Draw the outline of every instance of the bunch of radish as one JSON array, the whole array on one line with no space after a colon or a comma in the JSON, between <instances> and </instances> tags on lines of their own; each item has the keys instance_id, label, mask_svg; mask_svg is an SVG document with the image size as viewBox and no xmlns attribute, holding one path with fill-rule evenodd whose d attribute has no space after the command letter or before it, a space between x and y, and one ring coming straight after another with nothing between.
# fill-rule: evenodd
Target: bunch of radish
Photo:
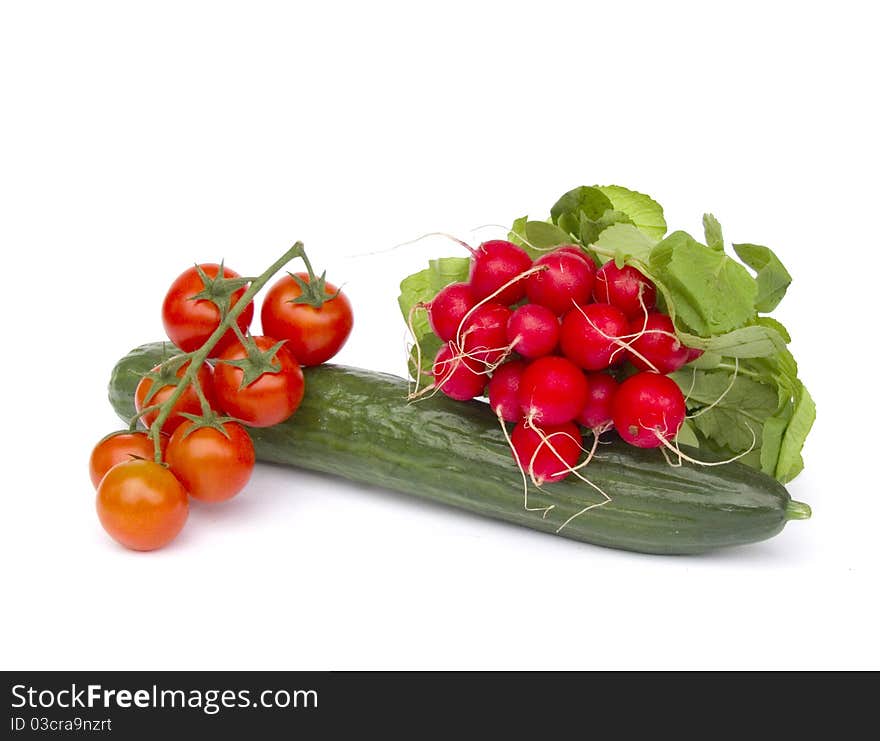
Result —
<instances>
[{"instance_id":1,"label":"bunch of radish","mask_svg":"<svg viewBox=\"0 0 880 741\"><path fill-rule=\"evenodd\" d=\"M491 240L473 250L468 283L447 284L426 307L430 325L443 344L432 364L433 388L459 401L487 395L492 409L501 421L516 424L509 438L517 465L537 484L561 480L574 472L583 451L583 428L597 439L613 427L624 441L641 448L671 447L686 415L685 399L677 384L667 376L700 355L700 351L685 347L677 337L670 317L656 310L656 287L636 268L610 261L599 267L579 245L560 246L533 261L523 249L506 240Z\"/></svg>"}]
</instances>

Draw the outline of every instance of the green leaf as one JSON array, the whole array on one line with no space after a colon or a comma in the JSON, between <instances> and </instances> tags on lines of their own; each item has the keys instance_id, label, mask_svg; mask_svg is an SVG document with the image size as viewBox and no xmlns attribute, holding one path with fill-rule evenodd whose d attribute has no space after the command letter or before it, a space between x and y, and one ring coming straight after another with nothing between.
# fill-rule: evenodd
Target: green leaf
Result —
<instances>
[{"instance_id":1,"label":"green leaf","mask_svg":"<svg viewBox=\"0 0 880 741\"><path fill-rule=\"evenodd\" d=\"M616 257L631 258L644 263L648 262L656 242L637 228L630 224L621 223L609 226L603 230L594 245L596 251L603 263Z\"/></svg>"},{"instance_id":2,"label":"green leaf","mask_svg":"<svg viewBox=\"0 0 880 741\"><path fill-rule=\"evenodd\" d=\"M596 223L600 226L602 230L614 224L630 224L635 225L631 217L622 211L618 210L608 210L603 215Z\"/></svg>"},{"instance_id":3,"label":"green leaf","mask_svg":"<svg viewBox=\"0 0 880 741\"><path fill-rule=\"evenodd\" d=\"M756 310L764 313L773 311L783 298L792 280L791 276L773 251L765 246L745 243L733 245L735 252L746 265L755 270L758 290L754 305Z\"/></svg>"},{"instance_id":4,"label":"green leaf","mask_svg":"<svg viewBox=\"0 0 880 741\"><path fill-rule=\"evenodd\" d=\"M736 453L743 452L751 447L760 445L763 423L777 410L777 394L773 387L739 375L734 380L732 371L726 370L703 371L684 369L670 375L688 396L688 408L697 410L709 407L706 411L695 415L690 420L699 432L719 445Z\"/></svg>"},{"instance_id":5,"label":"green leaf","mask_svg":"<svg viewBox=\"0 0 880 741\"><path fill-rule=\"evenodd\" d=\"M704 351L704 353L699 357L687 364L687 368L694 368L704 370L710 370L715 368L722 362L723 358L721 355L710 351Z\"/></svg>"},{"instance_id":6,"label":"green leaf","mask_svg":"<svg viewBox=\"0 0 880 741\"><path fill-rule=\"evenodd\" d=\"M551 223L540 221L528 221L525 225L525 232L529 245L541 251L546 251L554 247L565 244L571 243L571 236L557 226Z\"/></svg>"},{"instance_id":7,"label":"green leaf","mask_svg":"<svg viewBox=\"0 0 880 741\"><path fill-rule=\"evenodd\" d=\"M785 349L786 342L776 329L770 326L751 325L722 334L709 337L701 337L690 333L679 331L680 338L687 346L702 349L706 352L730 357L745 358L755 358L768 357Z\"/></svg>"},{"instance_id":8,"label":"green leaf","mask_svg":"<svg viewBox=\"0 0 880 741\"><path fill-rule=\"evenodd\" d=\"M602 230L598 222L587 217L584 213L580 213L577 228L576 233L581 244L588 245L594 244L597 240ZM568 223L569 217L567 214L561 221L561 223Z\"/></svg>"},{"instance_id":9,"label":"green leaf","mask_svg":"<svg viewBox=\"0 0 880 741\"><path fill-rule=\"evenodd\" d=\"M662 207L649 196L620 186L610 185L606 186L595 186L600 191L611 201L613 209L623 212L630 218L633 224L653 239L660 240L666 233L667 227Z\"/></svg>"},{"instance_id":10,"label":"green leaf","mask_svg":"<svg viewBox=\"0 0 880 741\"><path fill-rule=\"evenodd\" d=\"M685 418L675 438L675 442L680 446L686 446L695 448L699 448L699 440L695 431L691 420Z\"/></svg>"},{"instance_id":11,"label":"green leaf","mask_svg":"<svg viewBox=\"0 0 880 741\"><path fill-rule=\"evenodd\" d=\"M563 231L577 237L582 232L584 223L591 226L595 223L581 212L562 213L557 224Z\"/></svg>"},{"instance_id":12,"label":"green leaf","mask_svg":"<svg viewBox=\"0 0 880 741\"><path fill-rule=\"evenodd\" d=\"M781 443L775 477L784 483L790 481L803 469L802 449L816 417L816 409L814 401L803 383L798 381L794 399L794 409Z\"/></svg>"},{"instance_id":13,"label":"green leaf","mask_svg":"<svg viewBox=\"0 0 880 741\"><path fill-rule=\"evenodd\" d=\"M597 220L589 219L582 211L580 215L578 231L579 241L584 245L593 245L606 228L616 224L632 224L630 217L621 211L612 210L608 210Z\"/></svg>"},{"instance_id":14,"label":"green leaf","mask_svg":"<svg viewBox=\"0 0 880 741\"><path fill-rule=\"evenodd\" d=\"M525 226L528 221L528 216L523 216L514 220L509 233L508 234L508 240L520 247L525 248L526 246L523 240L525 237Z\"/></svg>"},{"instance_id":15,"label":"green leaf","mask_svg":"<svg viewBox=\"0 0 880 741\"><path fill-rule=\"evenodd\" d=\"M673 305L675 314L694 334L704 337L726 333L742 326L753 318L757 286L755 280L743 266L724 254L699 243L685 232L676 231L657 244L650 254L650 267L654 278L662 284Z\"/></svg>"},{"instance_id":16,"label":"green leaf","mask_svg":"<svg viewBox=\"0 0 880 741\"><path fill-rule=\"evenodd\" d=\"M791 404L800 383L797 377L798 370L796 361L789 350L785 349L771 356L759 358L748 359L741 361L740 367L746 372L758 375L766 382L775 384L778 391L778 407L780 411Z\"/></svg>"},{"instance_id":17,"label":"green leaf","mask_svg":"<svg viewBox=\"0 0 880 741\"><path fill-rule=\"evenodd\" d=\"M783 324L774 318L767 316L759 316L756 320L757 324L774 330L783 340L787 344L791 342L791 336Z\"/></svg>"},{"instance_id":18,"label":"green leaf","mask_svg":"<svg viewBox=\"0 0 880 741\"><path fill-rule=\"evenodd\" d=\"M780 412L766 420L763 427L760 462L762 471L771 476L775 476L778 464L779 455L781 448L783 436L791 418L792 412L792 405L788 404Z\"/></svg>"},{"instance_id":19,"label":"green leaf","mask_svg":"<svg viewBox=\"0 0 880 741\"><path fill-rule=\"evenodd\" d=\"M551 218L554 223L558 224L567 231L571 231L568 227L560 223L560 218L564 215L571 215L578 219L581 212L589 219L596 220L600 219L606 211L616 208L611 201L598 187L580 186L564 194L551 209Z\"/></svg>"},{"instance_id":20,"label":"green leaf","mask_svg":"<svg viewBox=\"0 0 880 741\"><path fill-rule=\"evenodd\" d=\"M418 305L429 303L443 287L452 283L467 281L470 267L470 258L451 257L431 260L428 268L408 276L401 282L398 303L405 321L411 321L414 339L422 348L422 368L429 371L440 341L431 353L431 338L436 339L430 327L426 310L419 310ZM409 371L413 372L412 363Z\"/></svg>"},{"instance_id":21,"label":"green leaf","mask_svg":"<svg viewBox=\"0 0 880 741\"><path fill-rule=\"evenodd\" d=\"M722 229L720 224L714 215L708 213L703 215L703 222L706 244L711 248L717 251L724 252L724 245Z\"/></svg>"},{"instance_id":22,"label":"green leaf","mask_svg":"<svg viewBox=\"0 0 880 741\"><path fill-rule=\"evenodd\" d=\"M533 221L524 216L514 221L508 236L509 240L522 248L533 258L539 257L556 246L572 243L572 236L557 226L547 221Z\"/></svg>"}]
</instances>

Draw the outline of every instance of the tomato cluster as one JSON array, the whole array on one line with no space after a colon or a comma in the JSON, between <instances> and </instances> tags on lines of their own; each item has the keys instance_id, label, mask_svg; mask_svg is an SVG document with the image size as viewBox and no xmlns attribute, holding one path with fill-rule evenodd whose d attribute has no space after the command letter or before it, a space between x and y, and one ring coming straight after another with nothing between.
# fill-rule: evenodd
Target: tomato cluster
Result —
<instances>
[{"instance_id":1,"label":"tomato cluster","mask_svg":"<svg viewBox=\"0 0 880 741\"><path fill-rule=\"evenodd\" d=\"M181 350L140 378L134 398L137 415L130 430L110 434L94 447L90 460L90 477L97 490L97 512L104 529L121 544L134 550L153 550L173 541L187 520L190 497L207 502L220 502L235 496L246 486L255 465L255 451L246 427L265 427L283 422L295 413L306 391L302 366L316 365L333 357L348 339L354 319L348 297L314 273L302 252L308 271L280 278L268 292L260 314L266 336L253 336L248 332L255 312L252 301L241 307L250 280L219 264L200 264L183 272L169 287L161 309L166 335ZM146 432L134 428L139 419Z\"/></svg>"},{"instance_id":2,"label":"tomato cluster","mask_svg":"<svg viewBox=\"0 0 880 741\"><path fill-rule=\"evenodd\" d=\"M538 482L559 480L569 475L582 450L582 426L598 435L614 427L626 442L639 447L659 447L676 436L685 416L685 401L679 387L667 376L702 354L680 342L670 317L657 309L657 289L636 267L608 262L600 267L584 249L576 245L562 245L533 261L523 249L504 240L491 240L473 251L469 281L445 286L426 307L431 328L443 343L432 365L433 387L460 401L488 394L491 408L503 421L516 424L510 439L516 460Z\"/></svg>"}]
</instances>

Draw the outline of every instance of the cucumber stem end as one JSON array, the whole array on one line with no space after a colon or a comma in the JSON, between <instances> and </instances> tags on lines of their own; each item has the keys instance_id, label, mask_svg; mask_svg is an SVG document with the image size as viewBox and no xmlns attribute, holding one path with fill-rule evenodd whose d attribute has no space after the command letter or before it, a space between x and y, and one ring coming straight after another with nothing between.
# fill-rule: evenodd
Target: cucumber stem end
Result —
<instances>
[{"instance_id":1,"label":"cucumber stem end","mask_svg":"<svg viewBox=\"0 0 880 741\"><path fill-rule=\"evenodd\" d=\"M810 518L812 514L811 507L806 503L790 500L786 505L786 520L805 520Z\"/></svg>"}]
</instances>

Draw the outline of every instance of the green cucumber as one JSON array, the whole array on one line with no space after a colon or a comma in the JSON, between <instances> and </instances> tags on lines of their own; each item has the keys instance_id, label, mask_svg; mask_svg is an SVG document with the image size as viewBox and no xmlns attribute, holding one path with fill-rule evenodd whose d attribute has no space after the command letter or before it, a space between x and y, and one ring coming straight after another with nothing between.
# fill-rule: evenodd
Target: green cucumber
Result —
<instances>
[{"instance_id":1,"label":"green cucumber","mask_svg":"<svg viewBox=\"0 0 880 741\"><path fill-rule=\"evenodd\" d=\"M439 395L412 403L406 401L408 382L393 376L350 367L325 365L306 369L306 394L298 411L290 420L275 427L250 430L259 460L315 470L449 504L473 512L554 534L569 517L602 498L591 487L574 477L529 492L530 507L555 505L546 515L524 509L522 479L495 418L485 404L455 402ZM720 547L762 541L780 532L788 520L809 518L809 506L791 500L785 488L774 479L738 462L711 468L689 465L672 467L657 450L639 450L617 440L603 447L583 473L611 497L612 501L577 517L562 528L558 535L603 546L653 554L694 554ZM121 418L128 420L134 415L133 394L139 376L163 359L162 342L137 347L115 366L109 387L110 401Z\"/></svg>"}]
</instances>

